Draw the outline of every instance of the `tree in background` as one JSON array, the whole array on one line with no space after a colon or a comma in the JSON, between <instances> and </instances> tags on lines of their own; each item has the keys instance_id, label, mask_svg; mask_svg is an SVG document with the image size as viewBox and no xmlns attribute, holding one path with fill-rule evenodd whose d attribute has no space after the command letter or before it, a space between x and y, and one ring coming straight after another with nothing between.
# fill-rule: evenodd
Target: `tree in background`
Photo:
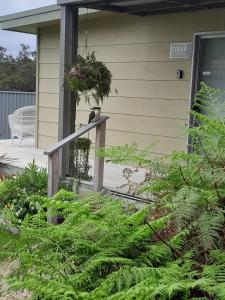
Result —
<instances>
[{"instance_id":1,"label":"tree in background","mask_svg":"<svg viewBox=\"0 0 225 300\"><path fill-rule=\"evenodd\" d=\"M36 51L31 51L29 45L20 44L20 50L16 57L7 54L7 49L0 46L0 90L17 91L34 92L36 83Z\"/></svg>"}]
</instances>

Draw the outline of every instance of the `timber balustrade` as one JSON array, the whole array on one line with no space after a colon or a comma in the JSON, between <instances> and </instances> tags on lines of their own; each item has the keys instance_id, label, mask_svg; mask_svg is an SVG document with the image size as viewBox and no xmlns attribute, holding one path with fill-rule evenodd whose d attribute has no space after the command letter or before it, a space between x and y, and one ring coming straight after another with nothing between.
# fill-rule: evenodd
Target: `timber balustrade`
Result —
<instances>
[{"instance_id":1,"label":"timber balustrade","mask_svg":"<svg viewBox=\"0 0 225 300\"><path fill-rule=\"evenodd\" d=\"M45 155L48 155L48 196L51 197L58 191L60 177L59 179L59 151L66 145L76 140L83 135L96 127L96 137L95 150L97 154L98 149L105 147L106 123L106 121L110 118L106 116L102 116L99 121L88 124L80 128L79 130L65 138L44 152ZM104 167L104 158L100 158L95 154L94 178L94 184L93 191L97 192L101 191L103 187Z\"/></svg>"}]
</instances>

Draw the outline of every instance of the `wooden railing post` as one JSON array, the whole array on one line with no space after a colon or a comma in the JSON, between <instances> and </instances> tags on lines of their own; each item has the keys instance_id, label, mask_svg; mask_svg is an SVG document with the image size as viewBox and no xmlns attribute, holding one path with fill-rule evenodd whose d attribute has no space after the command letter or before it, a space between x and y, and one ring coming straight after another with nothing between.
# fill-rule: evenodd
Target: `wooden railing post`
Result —
<instances>
[{"instance_id":1,"label":"wooden railing post","mask_svg":"<svg viewBox=\"0 0 225 300\"><path fill-rule=\"evenodd\" d=\"M59 152L57 149L57 151L52 153L48 155L48 196L51 197L58 191L59 183Z\"/></svg>"},{"instance_id":2,"label":"wooden railing post","mask_svg":"<svg viewBox=\"0 0 225 300\"><path fill-rule=\"evenodd\" d=\"M74 133L65 138L59 142L55 145L50 147L48 150L44 151L44 155L48 155L48 196L51 197L58 191L60 174L59 173L60 168L59 159L59 151L66 145L76 140L83 135L96 127L96 153L99 148L105 148L106 121L110 118L106 116L102 116L98 121L88 124L82 127ZM97 153L95 156L94 180L94 191L97 192L101 191L103 187L104 163L104 159L97 157Z\"/></svg>"},{"instance_id":3,"label":"wooden railing post","mask_svg":"<svg viewBox=\"0 0 225 300\"><path fill-rule=\"evenodd\" d=\"M96 140L95 147L96 151L95 156L94 177L94 192L100 192L103 188L104 168L104 158L100 158L97 156L97 152L99 149L100 148L104 148L105 146L106 126L106 121L96 127Z\"/></svg>"}]
</instances>

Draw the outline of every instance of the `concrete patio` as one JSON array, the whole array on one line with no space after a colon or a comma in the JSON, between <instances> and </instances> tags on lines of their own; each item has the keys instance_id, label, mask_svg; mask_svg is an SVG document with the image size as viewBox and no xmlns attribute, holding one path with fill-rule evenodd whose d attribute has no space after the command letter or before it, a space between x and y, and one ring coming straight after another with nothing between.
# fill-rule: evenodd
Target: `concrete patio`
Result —
<instances>
[{"instance_id":1,"label":"concrete patio","mask_svg":"<svg viewBox=\"0 0 225 300\"><path fill-rule=\"evenodd\" d=\"M26 167L28 163L31 163L34 159L36 163L40 168L47 168L47 156L42 153L45 151L35 148L33 139L26 139L22 141L21 145L19 144L19 140L14 140L14 143L10 140L0 140L0 156L5 154L7 159L9 160L8 165L16 169L22 169ZM110 163L106 163L104 171L104 187L108 189L125 193L127 192L127 187L120 187L128 182L123 178L123 170L126 166L119 165L115 165ZM135 182L141 182L144 178L144 172L143 170L133 176L132 179ZM94 162L91 158L90 163L92 167L90 171L90 175L93 176L94 167L93 166Z\"/></svg>"}]
</instances>

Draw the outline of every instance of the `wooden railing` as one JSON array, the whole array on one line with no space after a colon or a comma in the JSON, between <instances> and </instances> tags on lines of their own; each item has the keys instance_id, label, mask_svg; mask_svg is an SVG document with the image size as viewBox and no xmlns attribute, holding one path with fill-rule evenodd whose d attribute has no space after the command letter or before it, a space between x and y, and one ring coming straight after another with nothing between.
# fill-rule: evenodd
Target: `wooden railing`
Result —
<instances>
[{"instance_id":1,"label":"wooden railing","mask_svg":"<svg viewBox=\"0 0 225 300\"><path fill-rule=\"evenodd\" d=\"M54 195L58 191L59 183L59 150L66 145L76 140L83 135L96 127L96 140L95 145L96 153L99 148L105 148L106 122L109 117L105 116L102 116L99 121L88 124L82 127L77 131L69 136L65 138L44 152L45 155L48 155L48 196L50 197ZM95 154L94 178L93 189L96 193L97 192L101 191L103 187L104 165L104 159L99 157Z\"/></svg>"}]
</instances>

